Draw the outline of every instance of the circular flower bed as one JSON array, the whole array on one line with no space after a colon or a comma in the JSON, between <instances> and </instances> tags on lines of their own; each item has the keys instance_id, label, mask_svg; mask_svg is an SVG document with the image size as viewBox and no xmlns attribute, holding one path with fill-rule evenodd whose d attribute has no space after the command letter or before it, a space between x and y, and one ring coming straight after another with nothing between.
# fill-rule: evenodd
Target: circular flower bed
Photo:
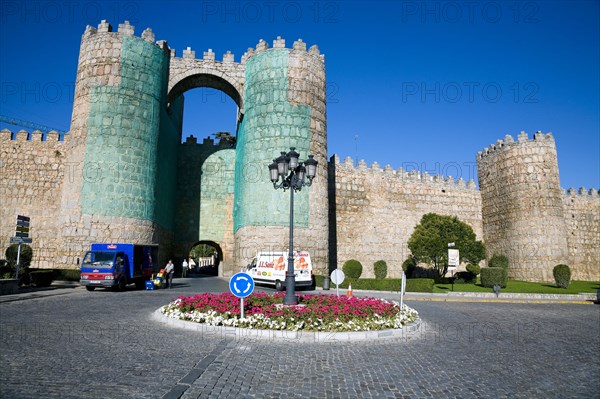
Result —
<instances>
[{"instance_id":1,"label":"circular flower bed","mask_svg":"<svg viewBox=\"0 0 600 399\"><path fill-rule=\"evenodd\" d=\"M240 318L240 299L229 293L215 294L208 293L187 297L180 297L170 304L161 307L160 311L168 317L216 326L222 326L257 329L285 330L296 331L300 330L329 332L354 331L370 331L399 328L418 319L418 312L404 304L401 310L398 302L372 298L364 298L329 295L298 295L299 305L291 306L282 305L284 293L269 294L257 292L244 299L244 318Z\"/></svg>"}]
</instances>

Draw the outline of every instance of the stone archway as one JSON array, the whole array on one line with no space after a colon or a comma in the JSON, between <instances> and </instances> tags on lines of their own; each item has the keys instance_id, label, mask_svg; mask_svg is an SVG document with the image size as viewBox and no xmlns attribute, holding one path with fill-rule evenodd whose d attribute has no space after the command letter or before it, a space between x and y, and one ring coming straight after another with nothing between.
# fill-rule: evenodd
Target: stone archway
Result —
<instances>
[{"instance_id":1,"label":"stone archway","mask_svg":"<svg viewBox=\"0 0 600 399\"><path fill-rule=\"evenodd\" d=\"M239 109L239 114L238 121L244 112L243 99L243 91L245 79L245 69L244 65L230 61L226 62L217 62L213 60L198 59L190 58L180 58L172 57L170 63L170 70L167 101L170 103L187 91L195 88L206 87L215 89L223 92L233 99Z\"/></svg>"},{"instance_id":2,"label":"stone archway","mask_svg":"<svg viewBox=\"0 0 600 399\"><path fill-rule=\"evenodd\" d=\"M189 248L189 252L191 252L193 248L199 245L203 245L213 247L217 255L214 258L214 263L212 266L214 269L214 275L222 275L219 272L219 267L223 260L223 251L220 244L213 241L207 240L199 240ZM199 268L202 268L203 264L198 264Z\"/></svg>"}]
</instances>

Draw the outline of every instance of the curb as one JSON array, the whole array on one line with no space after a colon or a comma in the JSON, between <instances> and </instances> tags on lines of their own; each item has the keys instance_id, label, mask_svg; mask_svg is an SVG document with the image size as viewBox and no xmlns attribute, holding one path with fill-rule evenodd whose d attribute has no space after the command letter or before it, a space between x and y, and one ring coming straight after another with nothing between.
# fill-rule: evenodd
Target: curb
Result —
<instances>
[{"instance_id":1,"label":"curb","mask_svg":"<svg viewBox=\"0 0 600 399\"><path fill-rule=\"evenodd\" d=\"M212 326L178 319L170 318L161 313L160 308L152 313L151 318L170 327L180 328L195 331L207 337L226 339L250 339L272 341L289 341L309 343L328 343L358 341L371 341L377 339L406 338L409 334L418 330L421 324L421 319L418 319L415 323L405 326L401 329L394 329L374 331L348 332L316 332L308 331L264 330L218 326Z\"/></svg>"},{"instance_id":2,"label":"curb","mask_svg":"<svg viewBox=\"0 0 600 399\"><path fill-rule=\"evenodd\" d=\"M482 302L505 303L532 303L575 304L592 304L597 301L597 295L592 293L570 294L534 294L512 293L501 293L498 297L493 293L461 292L435 293L426 293L406 292L404 296L404 300L436 301L455 302ZM399 301L400 293L396 291L383 291L353 290L354 294L377 295L393 295L397 296Z\"/></svg>"}]
</instances>

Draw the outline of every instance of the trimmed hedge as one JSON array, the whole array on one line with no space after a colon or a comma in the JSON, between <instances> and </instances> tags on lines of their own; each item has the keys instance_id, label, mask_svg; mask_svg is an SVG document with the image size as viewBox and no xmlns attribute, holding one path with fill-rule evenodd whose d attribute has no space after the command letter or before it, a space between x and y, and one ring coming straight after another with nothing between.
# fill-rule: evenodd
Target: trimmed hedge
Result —
<instances>
[{"instance_id":1,"label":"trimmed hedge","mask_svg":"<svg viewBox=\"0 0 600 399\"><path fill-rule=\"evenodd\" d=\"M571 278L571 272L569 266L564 264L558 264L553 269L553 274L556 284L558 288L568 288Z\"/></svg>"},{"instance_id":2,"label":"trimmed hedge","mask_svg":"<svg viewBox=\"0 0 600 399\"><path fill-rule=\"evenodd\" d=\"M361 277L363 266L358 260L352 259L346 261L343 265L342 270L347 278L352 279L357 279Z\"/></svg>"},{"instance_id":3,"label":"trimmed hedge","mask_svg":"<svg viewBox=\"0 0 600 399\"><path fill-rule=\"evenodd\" d=\"M489 261L488 267L492 268L497 267L505 269L509 269L509 262L508 258L504 255L498 254L494 254L490 260Z\"/></svg>"},{"instance_id":4,"label":"trimmed hedge","mask_svg":"<svg viewBox=\"0 0 600 399\"><path fill-rule=\"evenodd\" d=\"M406 292L433 292L434 283L434 279L424 278L416 278L414 279L407 279L406 284Z\"/></svg>"},{"instance_id":5,"label":"trimmed hedge","mask_svg":"<svg viewBox=\"0 0 600 399\"><path fill-rule=\"evenodd\" d=\"M35 286L40 287L47 287L51 285L53 281L54 277L53 270L38 270L36 271L32 271L30 274L31 281Z\"/></svg>"},{"instance_id":6,"label":"trimmed hedge","mask_svg":"<svg viewBox=\"0 0 600 399\"><path fill-rule=\"evenodd\" d=\"M346 278L343 283L339 285L339 289L347 289L349 284L352 284L353 289L384 291L391 291L398 292L401 288L401 279L394 278L376 279L350 279ZM406 286L406 292L433 292L434 283L434 279L407 279ZM323 277L315 275L316 285L322 287ZM330 283L330 290L335 290L336 288L335 284Z\"/></svg>"},{"instance_id":7,"label":"trimmed hedge","mask_svg":"<svg viewBox=\"0 0 600 399\"><path fill-rule=\"evenodd\" d=\"M54 271L54 280L71 281L79 281L80 279L80 270L78 269L53 269Z\"/></svg>"},{"instance_id":8,"label":"trimmed hedge","mask_svg":"<svg viewBox=\"0 0 600 399\"><path fill-rule=\"evenodd\" d=\"M506 269L499 267L487 267L481 269L481 284L485 287L489 288L493 288L494 285L499 284L503 288L507 287L508 277L508 272Z\"/></svg>"},{"instance_id":9,"label":"trimmed hedge","mask_svg":"<svg viewBox=\"0 0 600 399\"><path fill-rule=\"evenodd\" d=\"M387 263L383 260L379 260L374 263L374 274L376 279L384 279L387 275Z\"/></svg>"}]
</instances>

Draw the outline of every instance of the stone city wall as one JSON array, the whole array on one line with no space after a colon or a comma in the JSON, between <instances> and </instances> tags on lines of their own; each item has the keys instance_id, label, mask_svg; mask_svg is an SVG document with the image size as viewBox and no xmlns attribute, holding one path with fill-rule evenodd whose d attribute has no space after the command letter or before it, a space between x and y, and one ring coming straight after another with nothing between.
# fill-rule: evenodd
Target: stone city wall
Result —
<instances>
[{"instance_id":1,"label":"stone city wall","mask_svg":"<svg viewBox=\"0 0 600 399\"><path fill-rule=\"evenodd\" d=\"M334 209L336 228L331 230L336 236L329 238L337 243L337 267L341 268L344 262L350 259L356 259L363 264L363 277L374 278L373 265L378 259L388 262L388 277L400 277L402 272L402 264L409 254L407 243L414 229L424 214L432 212L444 215L455 216L472 227L478 239L482 239L483 233L481 210L481 198L474 181L465 182L461 179L455 181L450 177L433 176L415 171L407 172L402 169L394 170L389 165L382 169L374 162L369 168L363 160L355 167L352 159L348 156L342 164L337 156L332 156L330 164L334 181L330 181L330 204Z\"/></svg>"},{"instance_id":2,"label":"stone city wall","mask_svg":"<svg viewBox=\"0 0 600 399\"><path fill-rule=\"evenodd\" d=\"M564 215L569 255L569 265L572 272L572 279L600 281L600 195L598 190L581 188L577 191L569 188L563 197Z\"/></svg>"},{"instance_id":3,"label":"stone city wall","mask_svg":"<svg viewBox=\"0 0 600 399\"><path fill-rule=\"evenodd\" d=\"M68 171L64 168L69 156L66 152L67 141L59 141L59 133L51 132L45 135L38 131L31 133L21 131L14 133L8 130L1 130L0 135L0 214L0 259L4 259L4 251L10 244L10 237L15 237L16 218L18 214L31 217L30 236L33 241L30 245L33 251L32 267L52 268L62 247L61 231L57 221L61 206L61 194L63 178Z\"/></svg>"}]
</instances>

